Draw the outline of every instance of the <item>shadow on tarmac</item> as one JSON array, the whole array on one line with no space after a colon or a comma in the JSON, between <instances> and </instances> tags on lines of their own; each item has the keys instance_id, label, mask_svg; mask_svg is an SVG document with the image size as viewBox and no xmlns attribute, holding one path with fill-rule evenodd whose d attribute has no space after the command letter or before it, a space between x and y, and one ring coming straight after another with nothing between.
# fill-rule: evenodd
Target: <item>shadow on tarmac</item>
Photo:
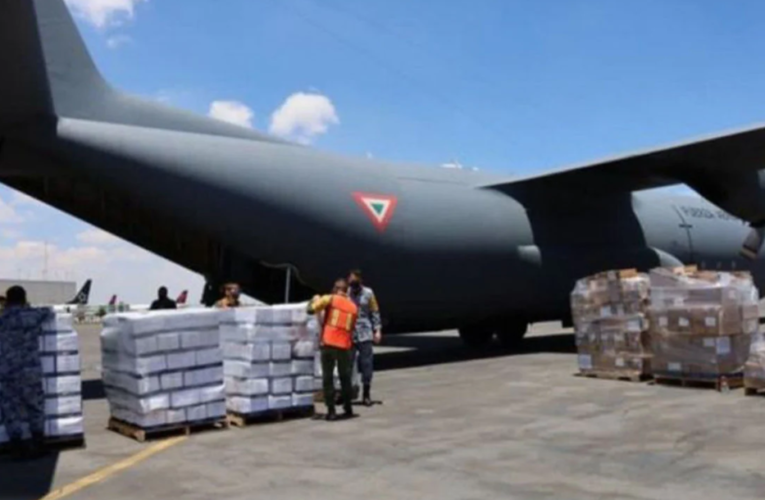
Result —
<instances>
[{"instance_id":1,"label":"shadow on tarmac","mask_svg":"<svg viewBox=\"0 0 765 500\"><path fill-rule=\"evenodd\" d=\"M0 456L0 500L30 500L42 498L49 492L52 486L58 460L58 452L54 451L41 459L20 461L6 455Z\"/></svg>"},{"instance_id":2,"label":"shadow on tarmac","mask_svg":"<svg viewBox=\"0 0 765 500\"><path fill-rule=\"evenodd\" d=\"M106 398L104 387L101 379L90 379L88 380L82 380L82 388L81 390L83 401L98 400Z\"/></svg>"},{"instance_id":3,"label":"shadow on tarmac","mask_svg":"<svg viewBox=\"0 0 765 500\"><path fill-rule=\"evenodd\" d=\"M536 336L524 339L515 349L504 349L496 342L484 349L473 350L465 347L458 337L435 333L431 335L391 335L384 339L384 346L404 348L410 349L405 351L375 353L375 371L409 368L492 358L541 353L576 353L574 337L571 333L564 333Z\"/></svg>"}]
</instances>

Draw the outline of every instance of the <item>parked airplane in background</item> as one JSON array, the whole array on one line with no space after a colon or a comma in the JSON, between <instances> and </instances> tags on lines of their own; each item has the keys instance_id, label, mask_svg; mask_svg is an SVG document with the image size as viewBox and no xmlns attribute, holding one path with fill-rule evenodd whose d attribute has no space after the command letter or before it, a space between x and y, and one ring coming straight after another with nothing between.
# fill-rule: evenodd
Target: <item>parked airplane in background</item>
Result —
<instances>
[{"instance_id":1,"label":"parked airplane in background","mask_svg":"<svg viewBox=\"0 0 765 500\"><path fill-rule=\"evenodd\" d=\"M55 312L72 312L80 308L82 308L88 305L92 282L92 280L88 278L74 298L64 304L49 305L51 306Z\"/></svg>"},{"instance_id":2,"label":"parked airplane in background","mask_svg":"<svg viewBox=\"0 0 765 500\"><path fill-rule=\"evenodd\" d=\"M117 295L113 294L106 306L107 312L112 312L116 309L117 303Z\"/></svg>"},{"instance_id":3,"label":"parked airplane in background","mask_svg":"<svg viewBox=\"0 0 765 500\"><path fill-rule=\"evenodd\" d=\"M576 279L605 269L696 264L703 269L751 269L759 287L765 285L765 261L759 256L765 222L765 126L511 180L482 171L415 166L331 154L119 92L106 82L90 57L63 0L0 0L0 181L16 189L205 276L208 306L228 279L238 282L246 294L268 303L303 300L330 289L335 278L358 266L378 294L386 333L457 328L468 345L483 345L496 336L503 344L512 345L524 336L529 322L570 318L569 296ZM707 199L665 196L639 191L684 183Z\"/></svg>"}]
</instances>

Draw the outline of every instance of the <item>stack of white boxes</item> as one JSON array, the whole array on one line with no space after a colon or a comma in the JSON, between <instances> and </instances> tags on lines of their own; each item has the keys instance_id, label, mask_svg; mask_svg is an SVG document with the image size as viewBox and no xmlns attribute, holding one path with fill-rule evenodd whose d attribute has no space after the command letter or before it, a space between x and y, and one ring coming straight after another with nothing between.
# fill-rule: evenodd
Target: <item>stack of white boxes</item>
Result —
<instances>
[{"instance_id":1,"label":"stack of white boxes","mask_svg":"<svg viewBox=\"0 0 765 500\"><path fill-rule=\"evenodd\" d=\"M54 438L70 437L81 438L84 432L82 411L81 376L78 335L73 328L71 314L60 314L44 324L39 342L40 347L40 362L42 366L44 401L46 419L45 428L45 437ZM8 436L3 421L4 416L0 415L0 443L7 442ZM24 438L31 437L28 425L24 425Z\"/></svg>"},{"instance_id":2,"label":"stack of white boxes","mask_svg":"<svg viewBox=\"0 0 765 500\"><path fill-rule=\"evenodd\" d=\"M270 410L312 407L314 387L313 366L316 349L315 335L309 330L306 303L225 310L221 314L221 336L226 384L227 404L229 411L243 415L255 414Z\"/></svg>"},{"instance_id":3,"label":"stack of white boxes","mask_svg":"<svg viewBox=\"0 0 765 500\"><path fill-rule=\"evenodd\" d=\"M60 314L44 325L40 345L44 390L45 395L46 437L80 436L84 435L83 418L83 407L81 391L82 386L78 336L73 327L71 314Z\"/></svg>"},{"instance_id":4,"label":"stack of white boxes","mask_svg":"<svg viewBox=\"0 0 765 500\"><path fill-rule=\"evenodd\" d=\"M104 329L101 334L102 348L103 379L112 417L142 428L181 424L191 424L224 419L226 413L222 358L218 322L219 310L189 310L159 311L148 313L123 313L105 316Z\"/></svg>"}]
</instances>

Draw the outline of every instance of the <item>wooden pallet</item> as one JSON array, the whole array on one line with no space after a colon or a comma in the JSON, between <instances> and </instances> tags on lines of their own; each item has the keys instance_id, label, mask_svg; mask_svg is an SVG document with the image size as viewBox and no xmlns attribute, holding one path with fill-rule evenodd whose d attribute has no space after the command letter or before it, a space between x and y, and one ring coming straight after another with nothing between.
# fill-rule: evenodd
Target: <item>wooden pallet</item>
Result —
<instances>
[{"instance_id":1,"label":"wooden pallet","mask_svg":"<svg viewBox=\"0 0 765 500\"><path fill-rule=\"evenodd\" d=\"M59 452L69 450L81 449L86 447L84 435L82 434L78 434L69 436L47 437L44 441L45 450ZM0 445L0 454L4 454L10 451L8 443Z\"/></svg>"},{"instance_id":2,"label":"wooden pallet","mask_svg":"<svg viewBox=\"0 0 765 500\"><path fill-rule=\"evenodd\" d=\"M736 389L744 386L742 374L736 374L720 376L721 375L710 375L712 376L698 375L679 376L676 374L664 374L654 373L654 384L669 385L682 387L705 388L711 388L721 392L724 378L727 382L729 389Z\"/></svg>"},{"instance_id":3,"label":"wooden pallet","mask_svg":"<svg viewBox=\"0 0 765 500\"><path fill-rule=\"evenodd\" d=\"M269 410L247 414L242 414L234 412L229 412L227 418L230 425L242 428L250 425L257 424L280 422L286 420L312 417L316 413L313 406L308 407L294 408L288 408L276 410Z\"/></svg>"},{"instance_id":4,"label":"wooden pallet","mask_svg":"<svg viewBox=\"0 0 765 500\"><path fill-rule=\"evenodd\" d=\"M603 372L585 372L587 373L577 372L574 376L589 378L596 378L608 380L614 380L636 382L642 382L650 380L653 378L651 374L635 373Z\"/></svg>"},{"instance_id":5,"label":"wooden pallet","mask_svg":"<svg viewBox=\"0 0 765 500\"><path fill-rule=\"evenodd\" d=\"M193 432L216 429L228 429L229 425L226 418L211 419L198 422L166 425L148 428L142 428L130 423L111 417L108 423L107 429L142 442L153 439L175 435L189 435Z\"/></svg>"}]
</instances>

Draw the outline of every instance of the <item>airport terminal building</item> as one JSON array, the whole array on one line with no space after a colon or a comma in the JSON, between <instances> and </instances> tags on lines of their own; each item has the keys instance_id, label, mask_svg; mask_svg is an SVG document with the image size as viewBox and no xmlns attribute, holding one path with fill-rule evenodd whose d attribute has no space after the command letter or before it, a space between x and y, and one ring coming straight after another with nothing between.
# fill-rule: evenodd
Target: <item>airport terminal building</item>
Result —
<instances>
[{"instance_id":1,"label":"airport terminal building","mask_svg":"<svg viewBox=\"0 0 765 500\"><path fill-rule=\"evenodd\" d=\"M20 285L26 290L29 303L35 305L40 304L48 305L63 304L73 299L78 292L76 282L72 281L23 280L5 279L0 279L0 295L5 295L6 290L13 285Z\"/></svg>"}]
</instances>

